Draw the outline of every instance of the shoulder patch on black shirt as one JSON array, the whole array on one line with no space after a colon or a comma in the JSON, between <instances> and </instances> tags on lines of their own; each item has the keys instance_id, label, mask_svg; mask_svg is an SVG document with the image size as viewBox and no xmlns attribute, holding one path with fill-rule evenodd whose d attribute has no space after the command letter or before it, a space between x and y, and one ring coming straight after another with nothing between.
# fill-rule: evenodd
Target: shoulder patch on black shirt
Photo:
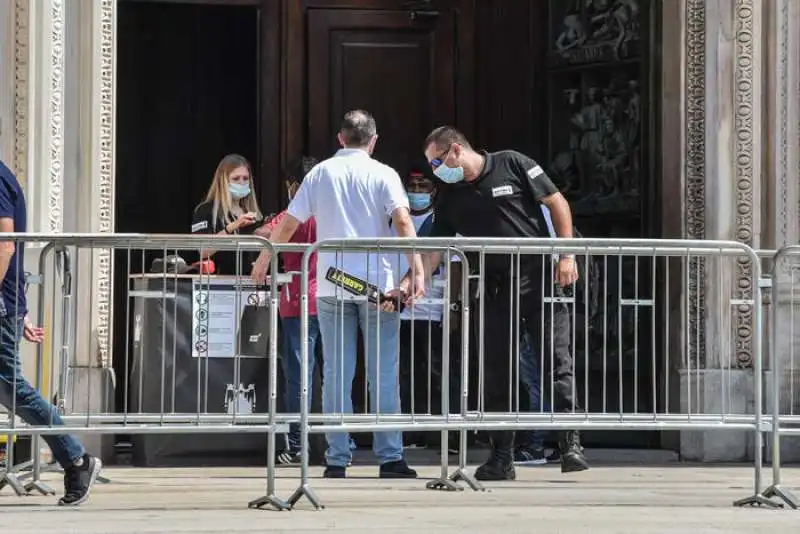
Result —
<instances>
[{"instance_id":1,"label":"shoulder patch on black shirt","mask_svg":"<svg viewBox=\"0 0 800 534\"><path fill-rule=\"evenodd\" d=\"M201 221L196 223L191 226L191 232L194 233L208 228L208 221Z\"/></svg>"},{"instance_id":2,"label":"shoulder patch on black shirt","mask_svg":"<svg viewBox=\"0 0 800 534\"><path fill-rule=\"evenodd\" d=\"M543 174L544 172L540 165L536 165L527 172L528 176L532 179L534 179Z\"/></svg>"}]
</instances>

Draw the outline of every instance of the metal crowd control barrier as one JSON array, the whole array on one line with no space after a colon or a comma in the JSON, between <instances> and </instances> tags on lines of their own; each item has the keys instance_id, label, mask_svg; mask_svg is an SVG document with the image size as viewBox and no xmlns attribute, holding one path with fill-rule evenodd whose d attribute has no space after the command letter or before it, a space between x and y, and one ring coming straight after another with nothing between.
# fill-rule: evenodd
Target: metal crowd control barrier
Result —
<instances>
[{"instance_id":1,"label":"metal crowd control barrier","mask_svg":"<svg viewBox=\"0 0 800 534\"><path fill-rule=\"evenodd\" d=\"M800 303L800 296L797 291L800 251L800 246L788 246L777 251L773 257L771 275L771 291L770 338L769 368L771 368L772 388L769 406L771 425L771 440L772 484L762 492L762 498L775 499L793 509L800 509L800 500L783 484L781 469L781 438L785 436L800 436L800 414L794 412L798 402L795 390L797 339L796 320L799 316L796 309ZM788 405L785 410L782 398L788 392ZM782 386L788 381L788 391Z\"/></svg>"},{"instance_id":2,"label":"metal crowd control barrier","mask_svg":"<svg viewBox=\"0 0 800 534\"><path fill-rule=\"evenodd\" d=\"M56 391L57 406L48 420L36 425L18 421L17 396L12 393L8 421L0 421L0 434L8 435L9 453L7 466L0 481L0 488L9 484L19 496L35 489L45 494L53 491L39 479L44 469L39 460L38 437L65 434L183 435L188 434L223 435L234 431L238 436L267 434L268 493L274 495L275 432L285 432L285 426L278 421L276 405L277 315L278 285L288 277L274 274L268 288L253 289L245 300L241 291L250 281L239 277L227 282L232 331L236 336L224 358L216 358L231 370L234 382L241 378L245 360L243 344L248 342L243 323L242 307L251 305L269 311L269 346L254 344L267 367L253 367L253 373L267 382L266 410L259 413L240 409L250 399L255 407L253 388L234 388L231 400L223 390L226 411L215 411L213 404L223 405L208 388L210 380L217 376L208 370L213 364L209 326L201 321L195 329L192 296L188 298L189 310L181 317L191 322L178 328L178 298L182 281L190 278L177 272L172 264L163 261L161 270L153 274L149 260L171 256L185 250L195 254L208 249L224 252L235 252L238 259L246 252L272 251L269 241L260 237L179 235L99 234L8 234L0 237L17 244L38 243L45 245L40 259L39 318L43 318L48 305L51 313L50 352L38 349L35 385L40 390L46 385L50 395ZM123 369L113 369L111 358L101 363L113 381L115 371L124 373L122 410L94 409L91 392L98 390L108 396L113 384L93 384L99 380L88 373L80 382L75 376L75 370L84 371L83 366L75 367L77 326L86 326L89 340L93 334L92 322L81 316L70 322L75 306L72 280L81 266L96 262L98 251L105 253L104 260L109 271L114 252L125 254L128 267L124 312L126 325L134 325L133 332L127 327ZM142 302L157 302L164 316L154 348L141 346L133 355L130 347L142 333L134 323L131 301ZM34 436L31 464L14 465L12 437ZM225 278L201 274L188 281L190 294L198 287L198 300L209 300L213 284ZM177 374L176 367L179 357L193 362L187 373ZM4 369L14 387L22 377L17 370ZM177 398L185 387L196 391L195 400ZM142 274L134 274L133 261L139 252L141 259ZM162 357L149 369L141 368L154 353ZM183 336L194 336L198 331L201 338L192 348ZM147 279L143 287L131 286L131 278ZM62 276L61 294L57 295L55 279ZM143 399L144 385L157 387ZM45 265L51 256L57 265L48 270ZM133 383L130 374L138 368L138 383ZM93 285L87 303L97 298ZM195 381L186 381L186 374L196 373ZM27 476L33 479L23 487L21 480ZM63 426L54 424L56 416L63 420ZM237 259L237 273L245 272ZM31 473L19 474L30 465ZM273 273L279 273L274 258ZM169 316L175 324L165 324ZM43 360L49 355L49 367ZM250 336L249 343L260 337ZM255 294L257 303L249 302ZM83 389L77 394L78 382ZM45 271L53 273L50 280Z\"/></svg>"},{"instance_id":3,"label":"metal crowd control barrier","mask_svg":"<svg viewBox=\"0 0 800 534\"><path fill-rule=\"evenodd\" d=\"M461 279L463 325L468 325L471 312L467 295L475 281L480 295L478 315L478 406L465 406L472 391L470 383L469 336L462 327L461 403L459 414L449 413L447 395L442 393L442 414L415 417L406 413L382 413L379 408L363 414L347 413L345 398L339 408L321 416L311 416L308 406L308 379L309 356L307 344L302 344L302 399L301 406L302 456L300 485L286 503L292 508L305 496L316 509L324 507L310 484L308 446L310 433L374 432L425 430L442 432L442 477L427 484L430 489L458 490L460 480L476 491L484 488L466 466L465 430L507 431L532 429L556 430L569 437L574 430L703 431L734 431L750 433L754 442L754 489L752 495L735 502L734 506L776 505L762 494L763 426L761 329L762 320L759 258L751 248L737 242L709 241L585 239L396 239L330 240L316 243L305 251L302 272L302 339L306 339L309 326L309 259L313 253L395 252L448 250L478 271ZM751 322L755 405L754 413L734 398L729 366L721 363L722 380L716 409L706 409L707 393L699 393L704 367L693 344L698 322L707 320L701 307L692 308L696 294L690 283L703 264L711 285L707 305L730 310L730 317L742 314ZM554 410L554 382L540 379L543 390L549 385L550 408L520 409L520 331L539 332L540 338L531 342L538 351L541 375L554 364L553 335L564 335L552 326L556 312L563 319L562 306L569 306L570 359L561 354L558 361L571 360L572 375L577 375L577 354L582 352L583 382L577 378L561 394L572 396L571 406ZM489 317L483 312L492 291L509 285L517 295L507 295L516 326L510 330L508 341L511 353L508 410L490 412L483 395L498 395L486 381L484 323ZM570 254L599 270L600 304L590 305L590 284L563 294L553 288L554 263L545 260L558 254ZM519 273L533 261L542 261L540 311L520 310L521 292ZM670 395L672 370L667 355L681 350L686 383L679 386L683 394L678 408ZM714 327L721 337L717 357L733 356L735 324L722 325L721 313L717 313ZM460 431L459 465L454 473L449 473L446 447L448 431ZM737 287L729 276L738 261L752 265L752 280L747 288ZM599 389L588 380L590 366L600 366L600 400L589 397ZM497 256L505 255L511 278L497 277ZM628 366L633 369L633 387L623 385ZM443 368L449 366L449 352L443 353ZM657 360L658 351L664 355L663 368ZM506 339L492 339L492 344L506 343ZM583 313L582 324L576 325L578 313ZM650 336L638 336L644 326ZM680 321L672 330L669 320ZM539 318L543 326L535 330Z\"/></svg>"}]
</instances>

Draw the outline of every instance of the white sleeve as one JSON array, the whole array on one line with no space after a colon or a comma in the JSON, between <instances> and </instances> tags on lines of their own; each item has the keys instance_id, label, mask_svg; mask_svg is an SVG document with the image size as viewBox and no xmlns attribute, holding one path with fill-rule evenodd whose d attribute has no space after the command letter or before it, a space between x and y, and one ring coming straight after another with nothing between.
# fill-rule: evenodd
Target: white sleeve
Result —
<instances>
[{"instance_id":1,"label":"white sleeve","mask_svg":"<svg viewBox=\"0 0 800 534\"><path fill-rule=\"evenodd\" d=\"M399 176L396 171L391 169L387 172L387 176L384 182L384 203L385 213L390 217L397 208L404 207L409 210L408 198Z\"/></svg>"},{"instance_id":2,"label":"white sleeve","mask_svg":"<svg viewBox=\"0 0 800 534\"><path fill-rule=\"evenodd\" d=\"M287 213L302 223L306 222L315 215L315 208L313 200L314 196L314 185L316 182L316 175L309 174L303 181L287 209Z\"/></svg>"}]
</instances>

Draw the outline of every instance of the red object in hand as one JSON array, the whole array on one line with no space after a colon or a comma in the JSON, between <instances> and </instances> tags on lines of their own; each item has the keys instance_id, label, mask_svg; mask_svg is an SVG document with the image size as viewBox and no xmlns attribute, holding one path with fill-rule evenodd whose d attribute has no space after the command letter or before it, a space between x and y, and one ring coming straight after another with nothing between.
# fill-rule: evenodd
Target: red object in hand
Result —
<instances>
[{"instance_id":1,"label":"red object in hand","mask_svg":"<svg viewBox=\"0 0 800 534\"><path fill-rule=\"evenodd\" d=\"M210 275L215 273L215 263L210 259L208 260L204 260L200 262L199 270L200 274L206 274Z\"/></svg>"}]
</instances>

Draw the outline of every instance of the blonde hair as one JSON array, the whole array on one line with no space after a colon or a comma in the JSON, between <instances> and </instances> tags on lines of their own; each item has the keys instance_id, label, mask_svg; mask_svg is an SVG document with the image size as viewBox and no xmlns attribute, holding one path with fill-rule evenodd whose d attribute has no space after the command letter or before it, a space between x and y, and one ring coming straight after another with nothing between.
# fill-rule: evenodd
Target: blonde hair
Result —
<instances>
[{"instance_id":1,"label":"blonde hair","mask_svg":"<svg viewBox=\"0 0 800 534\"><path fill-rule=\"evenodd\" d=\"M239 200L239 204L245 212L252 212L260 216L261 214L256 198L253 184L252 169L249 163L243 156L236 154L229 154L224 157L217 166L212 183L206 196L205 202L212 202L212 220L217 222L219 215L226 224L237 220L232 211L235 202L231 196L229 188L229 177L232 172L240 167L244 167L248 170L250 187L250 193L245 197Z\"/></svg>"}]
</instances>

